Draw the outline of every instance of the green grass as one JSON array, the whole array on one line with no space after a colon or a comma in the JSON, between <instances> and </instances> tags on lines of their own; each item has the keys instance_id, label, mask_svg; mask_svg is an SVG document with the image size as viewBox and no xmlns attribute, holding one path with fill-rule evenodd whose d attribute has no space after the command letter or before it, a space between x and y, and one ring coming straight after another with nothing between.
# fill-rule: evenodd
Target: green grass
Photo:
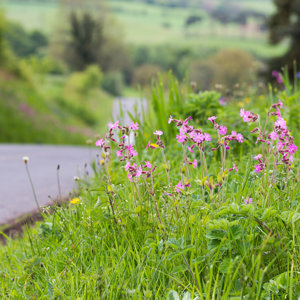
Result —
<instances>
[{"instance_id":1,"label":"green grass","mask_svg":"<svg viewBox=\"0 0 300 300\"><path fill-rule=\"evenodd\" d=\"M168 8L142 3L118 1L109 1L108 5L120 26L121 35L124 35L126 42L138 45L154 45L163 44L178 45L203 49L209 49L218 50L224 48L235 48L251 52L256 56L265 57L280 55L287 49L288 45L284 44L274 47L270 47L267 42L267 36L264 34L249 35L244 38L245 34L235 25L230 25L225 28L221 25L216 23L212 23L202 10L175 8ZM58 5L55 3L39 3L35 2L29 3L25 3L21 1L10 1L5 3L5 9L8 18L19 22L28 29L32 29L37 28L51 34L55 27L55 21L58 15ZM196 25L186 30L184 27L184 23L188 15L197 13L205 17L200 25ZM269 6L268 2L256 2L251 5L259 8ZM243 2L243 6L252 6L247 2Z\"/></svg>"},{"instance_id":2,"label":"green grass","mask_svg":"<svg viewBox=\"0 0 300 300\"><path fill-rule=\"evenodd\" d=\"M4 8L5 13L8 19L18 22L28 30L32 30L36 29L40 30L49 34L56 25L56 18L58 14L58 4L51 2L11 1L1 0L0 3L1 7Z\"/></svg>"},{"instance_id":3,"label":"green grass","mask_svg":"<svg viewBox=\"0 0 300 300\"><path fill-rule=\"evenodd\" d=\"M74 93L71 96L72 88L64 92L67 78L47 75L42 78L38 76L33 77L31 82L16 78L7 80L4 76L1 81L0 105L1 111L1 116L0 123L1 127L0 136L0 142L9 143L39 143L62 144L85 144L87 139L92 138L97 134L102 134L104 128L111 116L112 102L112 98L100 89L92 89L90 93L82 95Z\"/></svg>"},{"instance_id":4,"label":"green grass","mask_svg":"<svg viewBox=\"0 0 300 300\"><path fill-rule=\"evenodd\" d=\"M228 130L243 131L245 143L241 144L230 142L232 150L228 150L226 164L222 167L220 151L210 152L210 148L217 145L218 137L211 124L200 117L194 119L194 126L212 134L212 141L207 143L205 150L209 177L204 177L203 155L200 164L199 151L194 148L195 153L184 154L181 145L175 142L175 123L167 124L169 108L174 117L185 115L181 105L187 96L171 77L170 98L166 98L160 83L153 93L153 109L161 113L149 115L136 138L136 145L139 155L131 160L139 164L147 160L157 167L150 179L136 178L132 183L128 180L124 167L127 162L120 162L115 153L119 144L111 143L112 149L102 155L104 162L94 163L95 177L87 187L84 178L78 181L78 199L55 209L52 214L44 210L44 221L31 228L26 228L23 238L13 240L6 236L6 246L0 247L0 297L23 299L30 297L42 299L176 299L175 290L184 299L297 299L300 295L300 265L299 238L300 234L299 191L299 155L296 155L288 176L286 167L273 165L273 156L268 160L269 172L258 174L254 172L253 156L261 152L261 147L255 144L256 138L251 137L250 130L257 125L240 122L239 109L235 102L221 110L217 120L221 124L228 124ZM264 100L257 98L242 104L259 114L263 125L266 119L266 109L280 97L285 105L281 111L292 133L298 130L299 123L289 120L290 111L299 107L299 93L288 89L283 93L265 96ZM158 149L144 149L149 139L153 143L158 139L151 133L157 129L163 129L162 141L167 141L163 153ZM173 188L181 180L192 184L177 194ZM186 163L186 156L189 160L198 159L200 165L195 169ZM240 171L226 172L234 162ZM253 204L244 204L247 197L253 198ZM206 109L212 112L217 106L206 105ZM274 122L277 117L271 117L270 122ZM285 98L284 93L292 92Z\"/></svg>"}]
</instances>

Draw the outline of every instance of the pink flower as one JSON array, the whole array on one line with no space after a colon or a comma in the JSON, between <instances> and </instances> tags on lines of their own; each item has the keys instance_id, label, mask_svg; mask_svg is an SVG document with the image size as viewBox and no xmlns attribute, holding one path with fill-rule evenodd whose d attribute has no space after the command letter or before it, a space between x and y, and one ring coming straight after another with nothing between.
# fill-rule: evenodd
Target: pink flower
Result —
<instances>
[{"instance_id":1,"label":"pink flower","mask_svg":"<svg viewBox=\"0 0 300 300\"><path fill-rule=\"evenodd\" d=\"M149 168L149 170L152 166L152 165L149 161L145 161L145 166Z\"/></svg>"},{"instance_id":2,"label":"pink flower","mask_svg":"<svg viewBox=\"0 0 300 300\"><path fill-rule=\"evenodd\" d=\"M194 168L197 168L197 160L195 158L192 164Z\"/></svg>"},{"instance_id":3,"label":"pink flower","mask_svg":"<svg viewBox=\"0 0 300 300\"><path fill-rule=\"evenodd\" d=\"M156 131L152 133L155 135L160 136L164 133L162 131L156 130Z\"/></svg>"},{"instance_id":4,"label":"pink flower","mask_svg":"<svg viewBox=\"0 0 300 300\"><path fill-rule=\"evenodd\" d=\"M127 162L125 166L125 171L127 171L131 166L130 162Z\"/></svg>"},{"instance_id":5,"label":"pink flower","mask_svg":"<svg viewBox=\"0 0 300 300\"><path fill-rule=\"evenodd\" d=\"M186 119L185 120L183 123L183 125L187 125L190 119L191 121L192 119L192 117L190 116Z\"/></svg>"},{"instance_id":6,"label":"pink flower","mask_svg":"<svg viewBox=\"0 0 300 300\"><path fill-rule=\"evenodd\" d=\"M240 111L240 116L243 117L243 121L246 122L247 122L251 121L251 117L249 116L251 116L251 112L250 111L246 111L242 108Z\"/></svg>"},{"instance_id":7,"label":"pink flower","mask_svg":"<svg viewBox=\"0 0 300 300\"><path fill-rule=\"evenodd\" d=\"M288 151L290 155L295 153L298 149L298 147L294 144L289 144L288 147Z\"/></svg>"},{"instance_id":8,"label":"pink flower","mask_svg":"<svg viewBox=\"0 0 300 300\"><path fill-rule=\"evenodd\" d=\"M183 189L184 191L184 185L180 182L175 186L175 190L177 193L181 193L182 191Z\"/></svg>"},{"instance_id":9,"label":"pink flower","mask_svg":"<svg viewBox=\"0 0 300 300\"><path fill-rule=\"evenodd\" d=\"M280 99L278 103L280 107L281 110L283 108L283 104L281 100Z\"/></svg>"},{"instance_id":10,"label":"pink flower","mask_svg":"<svg viewBox=\"0 0 300 300\"><path fill-rule=\"evenodd\" d=\"M240 143L243 143L243 138L242 134L238 133L236 136L236 140Z\"/></svg>"},{"instance_id":11,"label":"pink flower","mask_svg":"<svg viewBox=\"0 0 300 300\"><path fill-rule=\"evenodd\" d=\"M183 125L180 129L180 135L182 135L186 133L187 132L187 128L184 126Z\"/></svg>"},{"instance_id":12,"label":"pink flower","mask_svg":"<svg viewBox=\"0 0 300 300\"><path fill-rule=\"evenodd\" d=\"M182 143L184 143L186 141L187 137L186 135L178 135L176 136L177 142Z\"/></svg>"},{"instance_id":13,"label":"pink flower","mask_svg":"<svg viewBox=\"0 0 300 300\"><path fill-rule=\"evenodd\" d=\"M95 144L96 144L96 146L104 147L103 146L105 142L102 138L100 139L98 139Z\"/></svg>"},{"instance_id":14,"label":"pink flower","mask_svg":"<svg viewBox=\"0 0 300 300\"><path fill-rule=\"evenodd\" d=\"M245 204L247 205L248 204L252 204L253 199L248 197L245 199Z\"/></svg>"},{"instance_id":15,"label":"pink flower","mask_svg":"<svg viewBox=\"0 0 300 300\"><path fill-rule=\"evenodd\" d=\"M276 126L283 130L287 130L286 122L283 118L279 117L277 121L275 122L275 126Z\"/></svg>"},{"instance_id":16,"label":"pink flower","mask_svg":"<svg viewBox=\"0 0 300 300\"><path fill-rule=\"evenodd\" d=\"M258 164L254 166L255 170L255 171L257 174L261 172L262 168L260 164Z\"/></svg>"},{"instance_id":17,"label":"pink flower","mask_svg":"<svg viewBox=\"0 0 300 300\"><path fill-rule=\"evenodd\" d=\"M205 133L204 134L204 140L207 141L211 141L211 136L209 134Z\"/></svg>"},{"instance_id":18,"label":"pink flower","mask_svg":"<svg viewBox=\"0 0 300 300\"><path fill-rule=\"evenodd\" d=\"M138 155L137 151L136 151L132 145L128 145L130 146L127 146L127 150L129 154L129 155L133 157Z\"/></svg>"},{"instance_id":19,"label":"pink flower","mask_svg":"<svg viewBox=\"0 0 300 300\"><path fill-rule=\"evenodd\" d=\"M129 173L127 173L128 178L132 183L133 179L132 181L132 175Z\"/></svg>"},{"instance_id":20,"label":"pink flower","mask_svg":"<svg viewBox=\"0 0 300 300\"><path fill-rule=\"evenodd\" d=\"M149 141L146 147L146 150L150 147L151 143L150 141Z\"/></svg>"},{"instance_id":21,"label":"pink flower","mask_svg":"<svg viewBox=\"0 0 300 300\"><path fill-rule=\"evenodd\" d=\"M218 130L221 135L225 135L227 131L227 128L224 126L220 126Z\"/></svg>"},{"instance_id":22,"label":"pink flower","mask_svg":"<svg viewBox=\"0 0 300 300\"><path fill-rule=\"evenodd\" d=\"M193 149L195 145L190 146L192 147L187 146L188 151L192 153L193 153L195 152L191 149Z\"/></svg>"},{"instance_id":23,"label":"pink flower","mask_svg":"<svg viewBox=\"0 0 300 300\"><path fill-rule=\"evenodd\" d=\"M213 117L209 117L208 120L212 122L213 124L214 122L214 121L216 118L216 116L211 116Z\"/></svg>"},{"instance_id":24,"label":"pink flower","mask_svg":"<svg viewBox=\"0 0 300 300\"><path fill-rule=\"evenodd\" d=\"M114 129L118 128L119 122L120 121L116 121L116 122L112 124L113 123L109 123L108 125L110 129Z\"/></svg>"},{"instance_id":25,"label":"pink flower","mask_svg":"<svg viewBox=\"0 0 300 300\"><path fill-rule=\"evenodd\" d=\"M138 130L139 129L139 125L136 121L136 123L132 122L130 128L130 129L134 130Z\"/></svg>"},{"instance_id":26,"label":"pink flower","mask_svg":"<svg viewBox=\"0 0 300 300\"><path fill-rule=\"evenodd\" d=\"M275 71L272 71L272 76L276 78L277 82L280 84L284 83L283 82L282 78L280 74L277 70L273 70Z\"/></svg>"},{"instance_id":27,"label":"pink flower","mask_svg":"<svg viewBox=\"0 0 300 300\"><path fill-rule=\"evenodd\" d=\"M139 177L142 175L142 169L140 166L136 171L136 176Z\"/></svg>"},{"instance_id":28,"label":"pink flower","mask_svg":"<svg viewBox=\"0 0 300 300\"><path fill-rule=\"evenodd\" d=\"M198 144L202 143L204 139L204 135L200 133L196 133L193 138L194 142L196 142Z\"/></svg>"},{"instance_id":29,"label":"pink flower","mask_svg":"<svg viewBox=\"0 0 300 300\"><path fill-rule=\"evenodd\" d=\"M262 154L258 154L259 155L253 157L255 158L253 159L258 160L262 158Z\"/></svg>"},{"instance_id":30,"label":"pink flower","mask_svg":"<svg viewBox=\"0 0 300 300\"><path fill-rule=\"evenodd\" d=\"M173 120L173 117L170 115L168 122L169 125Z\"/></svg>"},{"instance_id":31,"label":"pink flower","mask_svg":"<svg viewBox=\"0 0 300 300\"><path fill-rule=\"evenodd\" d=\"M278 136L276 132L272 131L269 136L270 139L272 140L276 140Z\"/></svg>"},{"instance_id":32,"label":"pink flower","mask_svg":"<svg viewBox=\"0 0 300 300\"><path fill-rule=\"evenodd\" d=\"M123 155L122 150L120 150L116 152L117 157L122 157Z\"/></svg>"},{"instance_id":33,"label":"pink flower","mask_svg":"<svg viewBox=\"0 0 300 300\"><path fill-rule=\"evenodd\" d=\"M233 162L233 168L237 173L238 171L238 170L235 164Z\"/></svg>"}]
</instances>

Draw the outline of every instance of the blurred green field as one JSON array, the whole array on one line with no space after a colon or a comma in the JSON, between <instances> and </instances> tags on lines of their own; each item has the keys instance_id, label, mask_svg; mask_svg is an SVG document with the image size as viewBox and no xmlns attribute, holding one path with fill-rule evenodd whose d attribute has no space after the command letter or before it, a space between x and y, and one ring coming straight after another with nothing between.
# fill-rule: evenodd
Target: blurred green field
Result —
<instances>
[{"instance_id":1,"label":"blurred green field","mask_svg":"<svg viewBox=\"0 0 300 300\"><path fill-rule=\"evenodd\" d=\"M223 48L235 48L247 51L259 57L267 57L280 55L286 50L288 45L284 44L277 47L269 47L267 40L267 35L264 33L246 32L236 25L223 26L210 20L203 10L199 9L183 8L171 8L158 6L137 2L129 2L117 0L108 1L108 5L116 22L119 23L120 31L120 36L124 37L127 43L138 45L150 45L166 44L202 48L216 50ZM49 2L44 3L16 1L6 1L1 3L5 10L6 14L9 19L20 22L25 28L30 29L37 28L49 34L53 32L57 23L59 7L57 3ZM250 1L237 2L239 6L249 8L266 13L271 13L273 8L272 1ZM186 29L184 25L187 17L192 14L203 16L203 21ZM64 22L62 19L58 22Z\"/></svg>"}]
</instances>

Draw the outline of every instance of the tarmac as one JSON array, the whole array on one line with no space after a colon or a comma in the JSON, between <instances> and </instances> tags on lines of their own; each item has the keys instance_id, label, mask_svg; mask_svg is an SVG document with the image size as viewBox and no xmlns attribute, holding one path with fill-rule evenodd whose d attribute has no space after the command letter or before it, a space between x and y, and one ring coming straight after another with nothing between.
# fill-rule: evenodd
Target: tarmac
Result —
<instances>
[{"instance_id":1,"label":"tarmac","mask_svg":"<svg viewBox=\"0 0 300 300\"><path fill-rule=\"evenodd\" d=\"M97 158L97 151L96 147L88 148L89 147L66 146L36 145L10 144L0 144L0 224L6 224L24 215L37 210L37 206L27 172L25 164L22 158L25 156L29 157L28 166L39 205L44 206L50 204L53 200L60 199L60 196L64 199L77 188L74 180L74 176L80 177L93 174L90 164L93 160ZM61 195L60 195L57 177L57 168L59 164L59 180Z\"/></svg>"}]
</instances>

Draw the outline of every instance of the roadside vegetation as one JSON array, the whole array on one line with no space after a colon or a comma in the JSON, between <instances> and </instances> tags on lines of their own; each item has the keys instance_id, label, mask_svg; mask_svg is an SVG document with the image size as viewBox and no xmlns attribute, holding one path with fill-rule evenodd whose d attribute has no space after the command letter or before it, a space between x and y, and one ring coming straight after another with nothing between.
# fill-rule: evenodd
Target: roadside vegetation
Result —
<instances>
[{"instance_id":1,"label":"roadside vegetation","mask_svg":"<svg viewBox=\"0 0 300 300\"><path fill-rule=\"evenodd\" d=\"M285 89L282 93L270 90L270 94L259 94L258 90L240 99L234 97L229 101L220 98L217 91L195 93L182 85L181 87L171 75L166 95L160 81L153 89L152 110L142 122L135 118L130 124L110 123L106 135L94 141L100 156L93 166L95 174L94 180L87 185L84 177L78 180L78 196L61 205L55 205L51 213L46 207L43 211L43 221L30 228L25 228L22 238L15 239L5 236L5 246L0 247L0 294L2 298L16 297L21 298L34 297L43 298L157 299L296 299L300 297L299 208L299 120L294 113L299 110L299 79L294 89L288 82L284 82ZM135 135L135 144L129 143Z\"/></svg>"}]
</instances>

